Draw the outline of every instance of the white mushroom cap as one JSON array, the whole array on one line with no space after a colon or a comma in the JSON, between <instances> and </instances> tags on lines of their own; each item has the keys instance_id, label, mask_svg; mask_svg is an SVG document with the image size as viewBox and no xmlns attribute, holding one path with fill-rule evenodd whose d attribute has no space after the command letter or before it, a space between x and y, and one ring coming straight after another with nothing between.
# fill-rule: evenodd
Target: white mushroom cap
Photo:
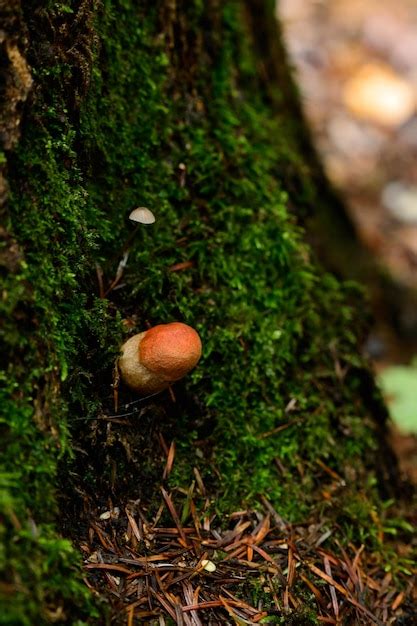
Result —
<instances>
[{"instance_id":1,"label":"white mushroom cap","mask_svg":"<svg viewBox=\"0 0 417 626\"><path fill-rule=\"evenodd\" d=\"M153 213L149 209L145 207L139 207L130 212L129 219L135 222L146 224L151 224L155 222L155 217Z\"/></svg>"}]
</instances>

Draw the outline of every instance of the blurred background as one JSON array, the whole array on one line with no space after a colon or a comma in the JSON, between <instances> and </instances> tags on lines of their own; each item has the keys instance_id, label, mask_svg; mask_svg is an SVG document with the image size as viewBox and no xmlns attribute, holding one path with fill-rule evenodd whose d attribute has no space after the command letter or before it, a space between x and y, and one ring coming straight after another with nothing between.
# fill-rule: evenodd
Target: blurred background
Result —
<instances>
[{"instance_id":1,"label":"blurred background","mask_svg":"<svg viewBox=\"0 0 417 626\"><path fill-rule=\"evenodd\" d=\"M373 297L375 323L365 349L373 361L393 419L392 441L400 457L403 469L417 484L417 0L278 0L277 12L284 29L284 35L308 122L317 148L329 177L344 201L360 242L375 259L381 272L394 287L388 298Z\"/></svg>"}]
</instances>

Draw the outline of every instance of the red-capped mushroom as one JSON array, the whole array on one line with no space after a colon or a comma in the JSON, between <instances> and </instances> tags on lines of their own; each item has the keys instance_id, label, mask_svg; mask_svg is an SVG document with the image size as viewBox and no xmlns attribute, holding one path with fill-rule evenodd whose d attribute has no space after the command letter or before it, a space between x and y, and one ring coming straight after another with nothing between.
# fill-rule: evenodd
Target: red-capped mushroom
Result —
<instances>
[{"instance_id":1,"label":"red-capped mushroom","mask_svg":"<svg viewBox=\"0 0 417 626\"><path fill-rule=\"evenodd\" d=\"M164 389L187 374L199 362L202 347L199 335L191 326L178 322L158 325L127 340L122 346L119 361L119 369L121 377L125 384L138 393L146 395L158 392Z\"/></svg>"}]
</instances>

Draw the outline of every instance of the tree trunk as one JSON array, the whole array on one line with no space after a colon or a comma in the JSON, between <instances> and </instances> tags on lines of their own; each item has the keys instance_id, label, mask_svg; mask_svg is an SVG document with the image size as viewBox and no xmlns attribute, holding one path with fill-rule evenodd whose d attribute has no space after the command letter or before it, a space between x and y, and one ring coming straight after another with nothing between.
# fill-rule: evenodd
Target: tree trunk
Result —
<instances>
[{"instance_id":1,"label":"tree trunk","mask_svg":"<svg viewBox=\"0 0 417 626\"><path fill-rule=\"evenodd\" d=\"M386 412L360 352L368 321L360 290L322 271L307 242L306 221L316 214L332 214L332 198L308 138L269 0L78 1L66 3L2 0L2 84L3 198L0 257L2 282L2 431L7 447L2 470L6 579L1 624L104 623L102 604L82 582L80 551L91 545L90 523L107 510L139 499L148 513L159 508L161 483L167 492L187 490L197 474L203 482L196 508L227 526L227 514L242 508L259 508L266 499L286 523L326 524L337 541L382 552L383 504L397 481L395 461L386 443ZM123 386L113 389L113 366L124 338L156 324L179 320L196 327L203 340L203 358L193 373L169 390L151 398L137 398ZM156 215L156 224L133 226L127 216L137 206L146 206ZM166 448L176 441L175 465L163 478ZM316 605L311 593L293 613Z\"/></svg>"}]
</instances>

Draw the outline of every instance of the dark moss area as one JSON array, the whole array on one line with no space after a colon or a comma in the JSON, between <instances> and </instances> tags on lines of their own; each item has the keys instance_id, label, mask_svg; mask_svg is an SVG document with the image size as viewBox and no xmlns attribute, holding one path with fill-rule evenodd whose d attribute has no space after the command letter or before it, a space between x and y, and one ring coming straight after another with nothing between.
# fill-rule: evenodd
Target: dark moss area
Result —
<instances>
[{"instance_id":1,"label":"dark moss area","mask_svg":"<svg viewBox=\"0 0 417 626\"><path fill-rule=\"evenodd\" d=\"M362 297L356 285L342 284L318 268L304 239L300 216L314 212L321 200L310 161L303 155L300 126L288 111L284 90L266 90L252 30L251 3L226 2L221 10L216 2L155 3L104 0L100 5L88 0L80 3L25 3L24 12L30 40L28 59L35 82L17 149L7 157L10 191L7 227L23 254L16 268L4 277L1 313L7 320L2 328L2 436L8 447L2 470L5 552L1 557L8 573L4 593L8 608L0 616L1 624L82 623L77 618L94 622L97 609L80 579L78 555L61 533L83 533L83 501L94 496L95 508L140 497L151 505L164 468L157 435L177 442L176 463L168 486L188 488L196 466L209 487L214 509L222 513L244 506L257 506L260 494L266 495L286 520L299 521L326 507L330 517L338 517L342 539L377 542L379 529L374 513L381 505L377 484L385 479L378 460L384 436L384 411L358 350L367 325ZM171 319L195 325L202 337L205 355L194 373L174 388L176 403L168 393L131 406L114 421L96 419L114 414L111 371L123 336ZM319 460L340 474L347 484L329 504L320 496L327 479ZM134 229L127 216L135 206L147 206L157 215L155 226ZM128 244L128 263L119 287L100 298L98 274L108 289ZM121 405L135 400L124 388L120 390ZM182 262L189 264L182 272L169 269Z\"/></svg>"}]
</instances>

